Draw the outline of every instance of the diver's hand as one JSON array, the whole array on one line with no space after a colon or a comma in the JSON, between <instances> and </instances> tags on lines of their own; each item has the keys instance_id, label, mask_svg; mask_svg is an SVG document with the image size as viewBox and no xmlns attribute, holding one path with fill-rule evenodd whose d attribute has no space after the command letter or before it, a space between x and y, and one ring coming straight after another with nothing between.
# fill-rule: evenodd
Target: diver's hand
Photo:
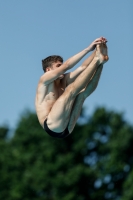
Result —
<instances>
[{"instance_id":1,"label":"diver's hand","mask_svg":"<svg viewBox=\"0 0 133 200\"><path fill-rule=\"evenodd\" d=\"M106 43L107 41L107 39L103 37L101 37L96 39L89 45L88 49L89 47L89 51L93 51L96 47L97 44Z\"/></svg>"}]
</instances>

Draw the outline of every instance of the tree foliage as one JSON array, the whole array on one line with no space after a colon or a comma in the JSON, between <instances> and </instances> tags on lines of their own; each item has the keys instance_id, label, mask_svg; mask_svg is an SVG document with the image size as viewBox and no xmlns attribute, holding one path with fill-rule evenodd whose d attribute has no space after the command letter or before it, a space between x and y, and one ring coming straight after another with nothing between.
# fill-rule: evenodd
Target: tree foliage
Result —
<instances>
[{"instance_id":1,"label":"tree foliage","mask_svg":"<svg viewBox=\"0 0 133 200\"><path fill-rule=\"evenodd\" d=\"M8 127L0 127L0 199L13 200L27 200L31 199L36 200L98 200L110 199L115 200L133 200L133 150L132 146L133 142L133 128L129 123L125 121L122 114L102 108L97 108L89 119L87 123L83 125L77 124L72 134L68 137L64 139L55 139L46 134L39 124L35 113L29 112L25 113L21 118L17 126L13 138L9 140L5 139L8 132Z\"/></svg>"}]
</instances>

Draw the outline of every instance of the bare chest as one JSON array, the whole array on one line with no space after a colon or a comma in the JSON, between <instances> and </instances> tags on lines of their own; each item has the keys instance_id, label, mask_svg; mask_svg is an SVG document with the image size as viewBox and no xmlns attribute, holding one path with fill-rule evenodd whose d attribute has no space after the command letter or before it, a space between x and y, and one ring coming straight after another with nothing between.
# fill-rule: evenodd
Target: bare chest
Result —
<instances>
[{"instance_id":1,"label":"bare chest","mask_svg":"<svg viewBox=\"0 0 133 200\"><path fill-rule=\"evenodd\" d=\"M55 100L55 101L64 93L65 89L63 86L58 86L58 87L54 85L51 85L51 87L49 87L46 95L44 99L46 101L50 101L51 99L51 101Z\"/></svg>"},{"instance_id":2,"label":"bare chest","mask_svg":"<svg viewBox=\"0 0 133 200\"><path fill-rule=\"evenodd\" d=\"M45 86L42 84L38 86L36 97L36 104L40 106L43 104L50 104L50 106L52 102L53 103L64 93L65 89L66 86L64 81L63 81L58 84L54 82L50 83L49 85Z\"/></svg>"}]
</instances>

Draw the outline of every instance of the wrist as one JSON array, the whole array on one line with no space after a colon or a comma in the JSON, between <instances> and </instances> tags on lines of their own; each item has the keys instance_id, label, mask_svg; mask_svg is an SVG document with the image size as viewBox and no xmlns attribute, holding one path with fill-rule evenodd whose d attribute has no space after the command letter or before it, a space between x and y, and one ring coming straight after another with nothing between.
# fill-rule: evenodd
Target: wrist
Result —
<instances>
[{"instance_id":1,"label":"wrist","mask_svg":"<svg viewBox=\"0 0 133 200\"><path fill-rule=\"evenodd\" d=\"M90 47L87 47L85 50L86 54L90 52L91 51Z\"/></svg>"}]
</instances>

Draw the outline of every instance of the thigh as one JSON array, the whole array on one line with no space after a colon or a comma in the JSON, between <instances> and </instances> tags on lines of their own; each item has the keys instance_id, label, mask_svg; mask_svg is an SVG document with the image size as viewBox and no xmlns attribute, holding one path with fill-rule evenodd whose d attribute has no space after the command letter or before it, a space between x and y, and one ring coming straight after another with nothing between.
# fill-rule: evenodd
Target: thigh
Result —
<instances>
[{"instance_id":1,"label":"thigh","mask_svg":"<svg viewBox=\"0 0 133 200\"><path fill-rule=\"evenodd\" d=\"M84 97L84 93L85 92L81 91L76 98L73 105L71 114L68 126L68 130L70 134L72 132L79 117L81 113L82 107L85 99Z\"/></svg>"},{"instance_id":2,"label":"thigh","mask_svg":"<svg viewBox=\"0 0 133 200\"><path fill-rule=\"evenodd\" d=\"M71 111L75 98L71 93L71 89L69 92L68 88L57 100L53 106L47 118L47 124L50 129L55 132L61 132L65 130L65 129L68 125L69 120Z\"/></svg>"}]
</instances>

